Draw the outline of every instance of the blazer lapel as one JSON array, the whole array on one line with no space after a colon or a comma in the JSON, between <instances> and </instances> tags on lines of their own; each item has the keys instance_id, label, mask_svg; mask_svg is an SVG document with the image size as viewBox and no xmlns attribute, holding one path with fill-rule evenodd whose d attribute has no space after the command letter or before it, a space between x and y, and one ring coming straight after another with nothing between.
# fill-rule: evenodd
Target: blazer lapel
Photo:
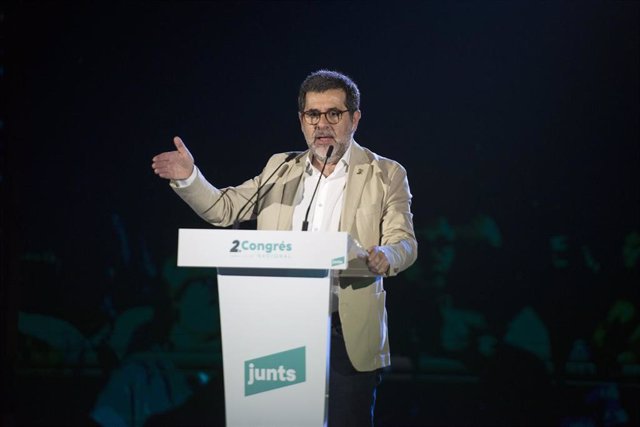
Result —
<instances>
[{"instance_id":1,"label":"blazer lapel","mask_svg":"<svg viewBox=\"0 0 640 427\"><path fill-rule=\"evenodd\" d=\"M372 166L363 149L354 141L351 154L346 191L345 196L343 209L341 217L340 226L341 231L351 232L355 218L357 209L360 204L363 190L365 185L368 181L372 172Z\"/></svg>"},{"instance_id":2,"label":"blazer lapel","mask_svg":"<svg viewBox=\"0 0 640 427\"><path fill-rule=\"evenodd\" d=\"M285 185L283 186L283 190L280 201L280 207L278 211L276 222L276 230L291 230L293 213L295 206L293 205L298 188L303 174L306 156L302 155L296 160L285 174L284 179Z\"/></svg>"}]
</instances>

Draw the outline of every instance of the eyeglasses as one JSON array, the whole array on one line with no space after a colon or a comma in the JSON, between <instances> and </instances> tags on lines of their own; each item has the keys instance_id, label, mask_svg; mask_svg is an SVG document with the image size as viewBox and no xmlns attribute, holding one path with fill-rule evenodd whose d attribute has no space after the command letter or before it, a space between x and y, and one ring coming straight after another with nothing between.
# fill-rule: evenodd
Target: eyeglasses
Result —
<instances>
[{"instance_id":1,"label":"eyeglasses","mask_svg":"<svg viewBox=\"0 0 640 427\"><path fill-rule=\"evenodd\" d=\"M319 123L322 115L324 115L327 122L331 124L336 124L340 121L343 114L350 110L331 109L325 112L321 112L317 110L311 110L305 111L301 113L304 120L307 124L311 125L315 125Z\"/></svg>"}]
</instances>

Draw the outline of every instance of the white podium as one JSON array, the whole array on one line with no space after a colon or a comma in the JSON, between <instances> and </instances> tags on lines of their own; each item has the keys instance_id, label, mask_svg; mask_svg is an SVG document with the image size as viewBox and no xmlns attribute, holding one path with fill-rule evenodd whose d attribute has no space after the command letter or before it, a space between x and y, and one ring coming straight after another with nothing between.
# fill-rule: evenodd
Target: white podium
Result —
<instances>
[{"instance_id":1,"label":"white podium","mask_svg":"<svg viewBox=\"0 0 640 427\"><path fill-rule=\"evenodd\" d=\"M327 415L331 309L330 305L332 279L349 267L350 276L369 276L366 266L358 257L365 254L359 244L343 232L327 233L275 231L180 229L178 246L178 267L217 267L223 359L226 418L227 426L305 427L326 425Z\"/></svg>"}]
</instances>

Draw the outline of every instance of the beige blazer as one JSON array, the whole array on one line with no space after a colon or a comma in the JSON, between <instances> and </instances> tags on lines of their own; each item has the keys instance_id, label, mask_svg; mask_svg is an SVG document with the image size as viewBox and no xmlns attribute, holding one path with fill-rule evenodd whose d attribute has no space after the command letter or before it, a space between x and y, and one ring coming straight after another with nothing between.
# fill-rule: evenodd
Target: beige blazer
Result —
<instances>
[{"instance_id":1,"label":"beige blazer","mask_svg":"<svg viewBox=\"0 0 640 427\"><path fill-rule=\"evenodd\" d=\"M347 184L340 224L340 231L345 231L362 243L363 247L381 246L390 263L389 277L407 268L417 259L417 246L410 209L411 197L405 169L395 161L381 157L353 142L348 172ZM190 186L173 189L202 218L213 225L222 227L231 226L240 213L239 221L257 219L257 228L264 230L291 230L295 196L304 172L306 158L304 154L285 164L261 190L258 202L245 212L239 212L257 189L285 159L288 154L282 153L271 157L261 174L239 186L222 189L214 188L198 171L198 177ZM341 319L347 352L354 367L359 371L370 371L390 365L390 359L385 302L386 293L382 285L382 278L368 279L341 277L340 283L338 311Z\"/></svg>"}]
</instances>

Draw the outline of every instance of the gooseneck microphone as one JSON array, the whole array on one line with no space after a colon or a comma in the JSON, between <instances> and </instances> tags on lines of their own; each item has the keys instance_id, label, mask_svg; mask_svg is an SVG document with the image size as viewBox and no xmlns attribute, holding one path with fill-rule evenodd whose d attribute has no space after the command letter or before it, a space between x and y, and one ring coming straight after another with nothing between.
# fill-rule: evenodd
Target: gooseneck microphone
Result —
<instances>
[{"instance_id":1,"label":"gooseneck microphone","mask_svg":"<svg viewBox=\"0 0 640 427\"><path fill-rule=\"evenodd\" d=\"M201 213L201 215L203 215L216 206L219 201L223 199L224 195L232 188L230 187L221 192L221 193L219 197L211 206Z\"/></svg>"},{"instance_id":2,"label":"gooseneck microphone","mask_svg":"<svg viewBox=\"0 0 640 427\"><path fill-rule=\"evenodd\" d=\"M301 152L290 152L282 163L280 163L261 185L257 189L252 195L240 209L237 214L232 227L237 230L239 224L239 220L245 211L246 208L251 204L252 206L259 201L261 197L258 197L255 202L252 202L254 197L258 196L260 192L263 188L280 169L279 178L283 176L287 169L287 168L280 170L282 166L289 162L298 156Z\"/></svg>"},{"instance_id":3,"label":"gooseneck microphone","mask_svg":"<svg viewBox=\"0 0 640 427\"><path fill-rule=\"evenodd\" d=\"M332 154L334 149L334 145L330 145L327 152L321 171L313 193L307 210L305 216L304 220L302 224L302 231L308 231L308 225L309 227L308 219L310 212L311 207L313 203L316 193L320 183L323 176L324 171L328 161Z\"/></svg>"}]
</instances>

